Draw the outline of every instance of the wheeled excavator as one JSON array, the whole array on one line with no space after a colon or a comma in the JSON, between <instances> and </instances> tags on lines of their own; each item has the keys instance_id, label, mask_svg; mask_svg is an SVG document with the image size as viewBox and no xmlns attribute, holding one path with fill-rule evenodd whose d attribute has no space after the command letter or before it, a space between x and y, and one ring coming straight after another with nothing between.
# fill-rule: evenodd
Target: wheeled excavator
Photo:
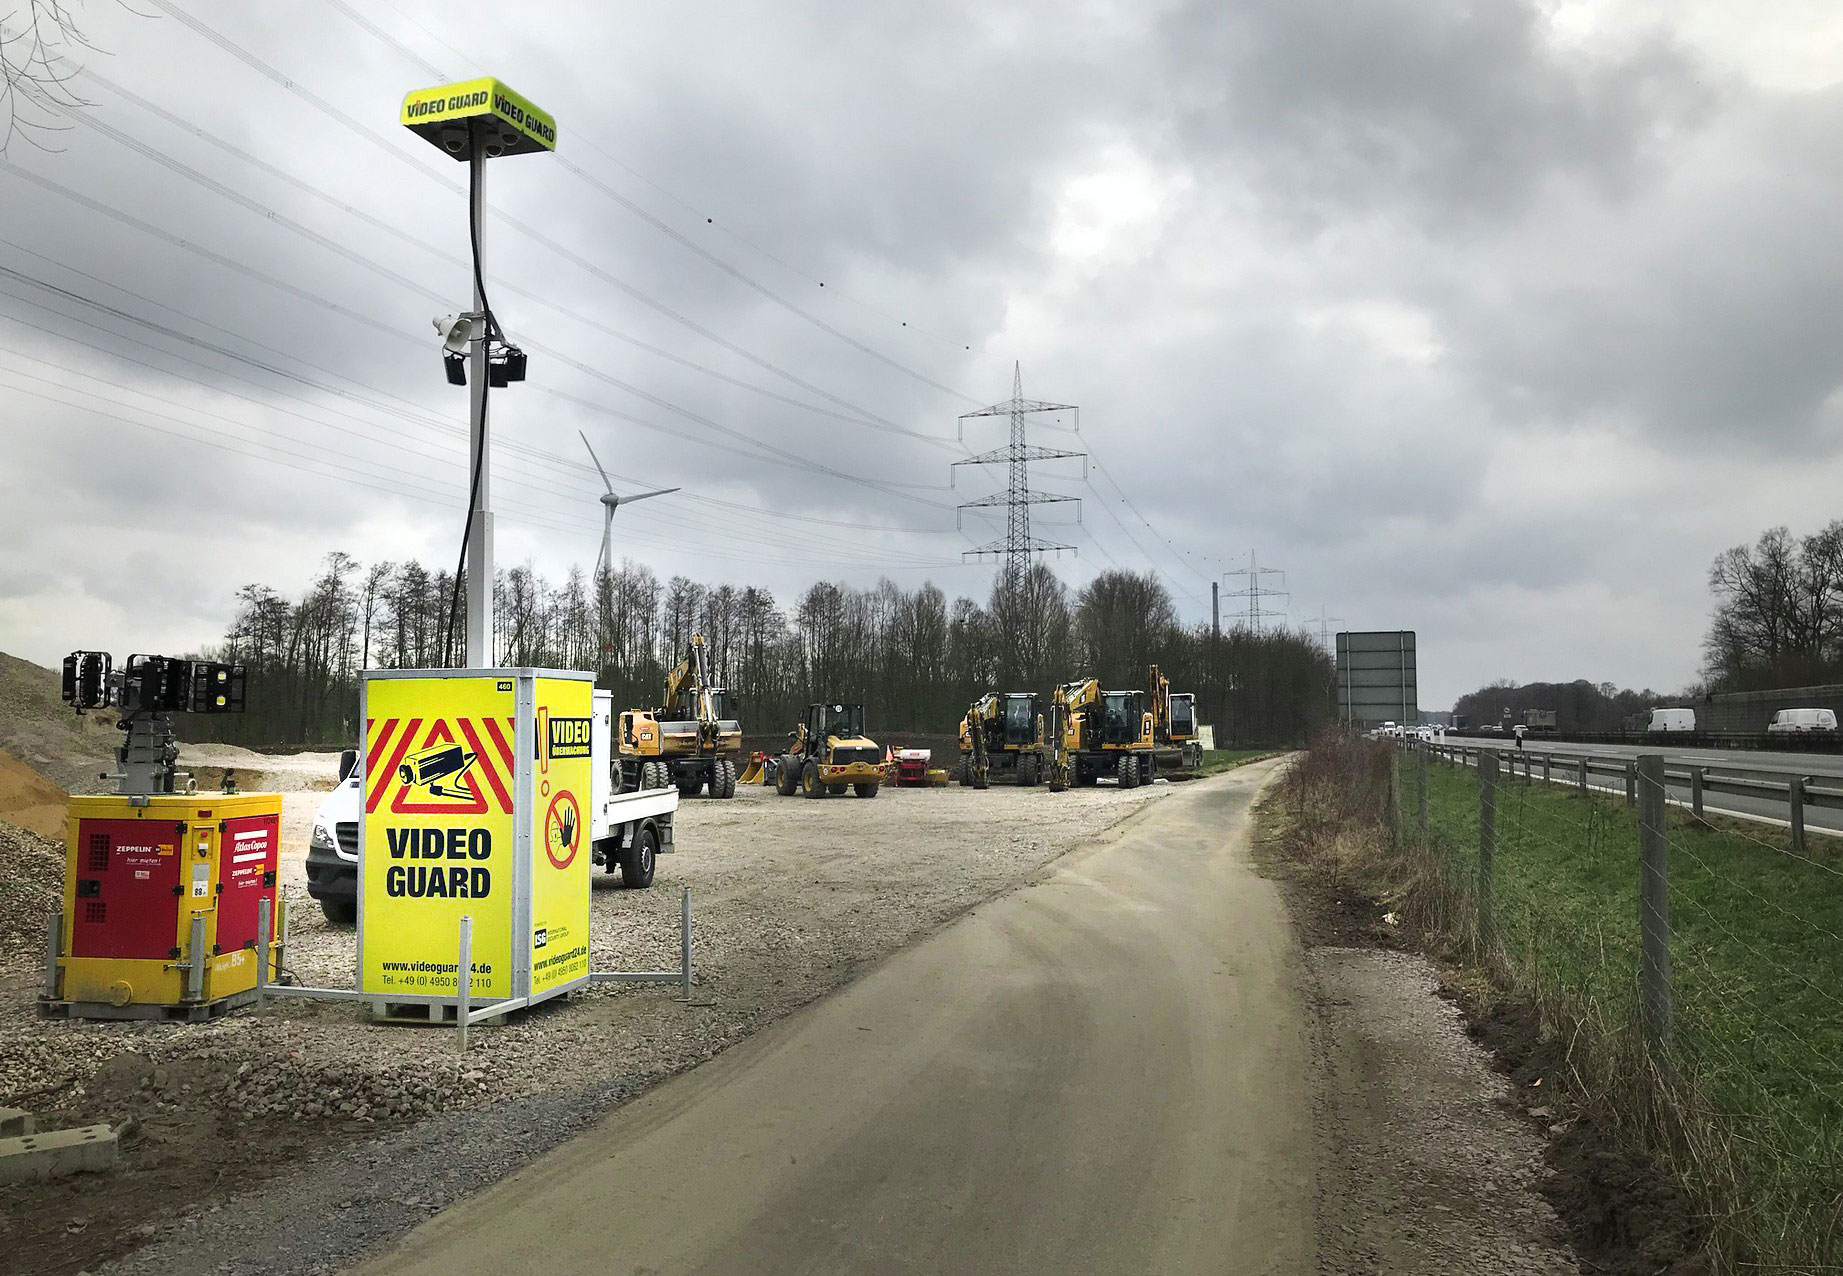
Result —
<instances>
[{"instance_id":1,"label":"wheeled excavator","mask_svg":"<svg viewBox=\"0 0 1843 1276\"><path fill-rule=\"evenodd\" d=\"M1060 719L1060 756L1066 756L1067 781L1078 787L1092 786L1103 776L1115 777L1124 789L1152 782L1156 774L1153 716L1146 706L1147 692L1136 690L1104 691L1096 678L1085 678L1059 685L1054 692L1055 717Z\"/></svg>"},{"instance_id":2,"label":"wheeled excavator","mask_svg":"<svg viewBox=\"0 0 1843 1276\"><path fill-rule=\"evenodd\" d=\"M712 798L733 798L739 777L733 754L741 748L741 726L735 715L736 700L727 688L712 685L707 647L703 635L692 635L687 653L667 676L664 705L656 709L633 709L620 714L614 791L676 785L683 796L693 796L706 789Z\"/></svg>"},{"instance_id":3,"label":"wheeled excavator","mask_svg":"<svg viewBox=\"0 0 1843 1276\"><path fill-rule=\"evenodd\" d=\"M1172 693L1169 681L1155 664L1148 667L1149 697L1153 722L1154 753L1157 764L1172 769L1196 771L1202 764L1202 750L1196 721L1195 696L1191 693Z\"/></svg>"},{"instance_id":4,"label":"wheeled excavator","mask_svg":"<svg viewBox=\"0 0 1843 1276\"><path fill-rule=\"evenodd\" d=\"M959 734L961 755L959 779L962 786L973 786L974 772L980 751L984 754L988 778L995 774L1012 774L1020 786L1030 787L1040 783L1047 769L1048 742L1038 707L1038 696L1027 692L1002 693L988 692L972 704L961 721Z\"/></svg>"}]
</instances>

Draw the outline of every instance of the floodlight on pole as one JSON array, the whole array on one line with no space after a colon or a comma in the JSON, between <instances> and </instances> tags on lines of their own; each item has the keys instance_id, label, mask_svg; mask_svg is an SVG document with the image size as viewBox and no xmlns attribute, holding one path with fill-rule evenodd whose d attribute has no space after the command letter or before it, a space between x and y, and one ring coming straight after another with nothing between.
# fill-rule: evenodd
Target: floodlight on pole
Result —
<instances>
[{"instance_id":1,"label":"floodlight on pole","mask_svg":"<svg viewBox=\"0 0 1843 1276\"><path fill-rule=\"evenodd\" d=\"M496 79L483 78L413 91L403 101L400 122L448 156L470 164L469 227L473 274L473 311L436 320L449 382L469 387L470 403L468 512L461 561L465 568L466 607L465 666L482 669L493 665L493 520L490 497L490 441L487 403L488 389L525 378L525 355L505 341L487 299L484 284L485 162L490 158L556 149L556 120Z\"/></svg>"},{"instance_id":2,"label":"floodlight on pole","mask_svg":"<svg viewBox=\"0 0 1843 1276\"><path fill-rule=\"evenodd\" d=\"M584 433L579 430L579 434L605 487L605 492L599 499L604 508L602 541L593 579L598 580L610 563L612 521L617 508L623 504L681 491L679 487L652 490L623 496L615 493L608 475L601 465Z\"/></svg>"}]
</instances>

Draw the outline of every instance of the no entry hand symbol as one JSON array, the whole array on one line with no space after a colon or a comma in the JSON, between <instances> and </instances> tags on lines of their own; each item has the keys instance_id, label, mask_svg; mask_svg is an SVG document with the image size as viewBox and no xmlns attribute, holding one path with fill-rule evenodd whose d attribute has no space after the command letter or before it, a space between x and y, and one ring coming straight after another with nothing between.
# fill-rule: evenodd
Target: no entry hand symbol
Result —
<instances>
[{"instance_id":1,"label":"no entry hand symbol","mask_svg":"<svg viewBox=\"0 0 1843 1276\"><path fill-rule=\"evenodd\" d=\"M550 802L545 821L545 851L550 863L558 870L567 869L575 858L580 841L581 819L576 797L570 791L559 789Z\"/></svg>"}]
</instances>

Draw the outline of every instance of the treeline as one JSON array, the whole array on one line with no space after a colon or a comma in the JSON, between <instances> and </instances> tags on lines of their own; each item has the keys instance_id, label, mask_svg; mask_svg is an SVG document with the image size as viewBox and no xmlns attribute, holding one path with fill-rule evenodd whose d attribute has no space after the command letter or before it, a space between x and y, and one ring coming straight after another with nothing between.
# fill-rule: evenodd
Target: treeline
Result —
<instances>
[{"instance_id":1,"label":"treeline","mask_svg":"<svg viewBox=\"0 0 1843 1276\"><path fill-rule=\"evenodd\" d=\"M1155 576L1111 571L1073 592L1044 564L999 573L986 602L949 597L930 582L908 591L885 579L867 590L822 580L785 604L758 586L708 585L678 575L665 580L630 559L590 580L578 568L554 583L525 566L501 570L495 579L497 664L593 670L623 708L658 703L667 671L682 657L694 632L706 636L716 680L740 695L746 732L779 733L815 700L862 700L875 731L951 734L969 702L986 690L1038 690L1091 673L1110 688L1146 686L1148 664L1159 664L1177 690L1197 693L1200 721L1214 724L1220 743L1301 744L1332 716L1332 667L1319 645L1303 634L1230 632L1218 636L1181 625L1168 592ZM448 624L455 577L415 562L362 564L335 552L299 600L257 583L244 587L218 657L241 662L249 669L248 711L238 717L193 720L187 729L231 742L263 745L338 744L357 739L357 677L363 668L427 668L459 664L460 619Z\"/></svg>"},{"instance_id":2,"label":"treeline","mask_svg":"<svg viewBox=\"0 0 1843 1276\"><path fill-rule=\"evenodd\" d=\"M1809 536L1797 537L1781 526L1766 531L1754 546L1733 546L1713 560L1709 578L1716 605L1704 643L1704 674L1708 691L1742 691L1843 682L1843 519Z\"/></svg>"},{"instance_id":3,"label":"treeline","mask_svg":"<svg viewBox=\"0 0 1843 1276\"><path fill-rule=\"evenodd\" d=\"M1636 715L1645 715L1664 698L1652 690L1623 690L1610 683L1594 683L1584 680L1565 683L1540 682L1518 685L1506 679L1459 698L1453 710L1473 728L1523 721L1527 710L1549 710L1557 713L1557 728L1563 732L1617 732L1625 729Z\"/></svg>"}]
</instances>

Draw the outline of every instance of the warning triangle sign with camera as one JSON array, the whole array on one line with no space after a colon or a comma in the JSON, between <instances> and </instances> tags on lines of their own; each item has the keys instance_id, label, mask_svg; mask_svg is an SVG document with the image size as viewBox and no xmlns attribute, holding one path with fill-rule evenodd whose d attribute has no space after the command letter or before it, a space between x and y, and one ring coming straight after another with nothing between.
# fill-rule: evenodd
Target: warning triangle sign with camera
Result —
<instances>
[{"instance_id":1,"label":"warning triangle sign with camera","mask_svg":"<svg viewBox=\"0 0 1843 1276\"><path fill-rule=\"evenodd\" d=\"M513 774L512 719L454 717L444 718L374 719L369 725L367 742L366 811L368 815L382 808L399 815L479 815L511 812L510 780Z\"/></svg>"}]
</instances>

